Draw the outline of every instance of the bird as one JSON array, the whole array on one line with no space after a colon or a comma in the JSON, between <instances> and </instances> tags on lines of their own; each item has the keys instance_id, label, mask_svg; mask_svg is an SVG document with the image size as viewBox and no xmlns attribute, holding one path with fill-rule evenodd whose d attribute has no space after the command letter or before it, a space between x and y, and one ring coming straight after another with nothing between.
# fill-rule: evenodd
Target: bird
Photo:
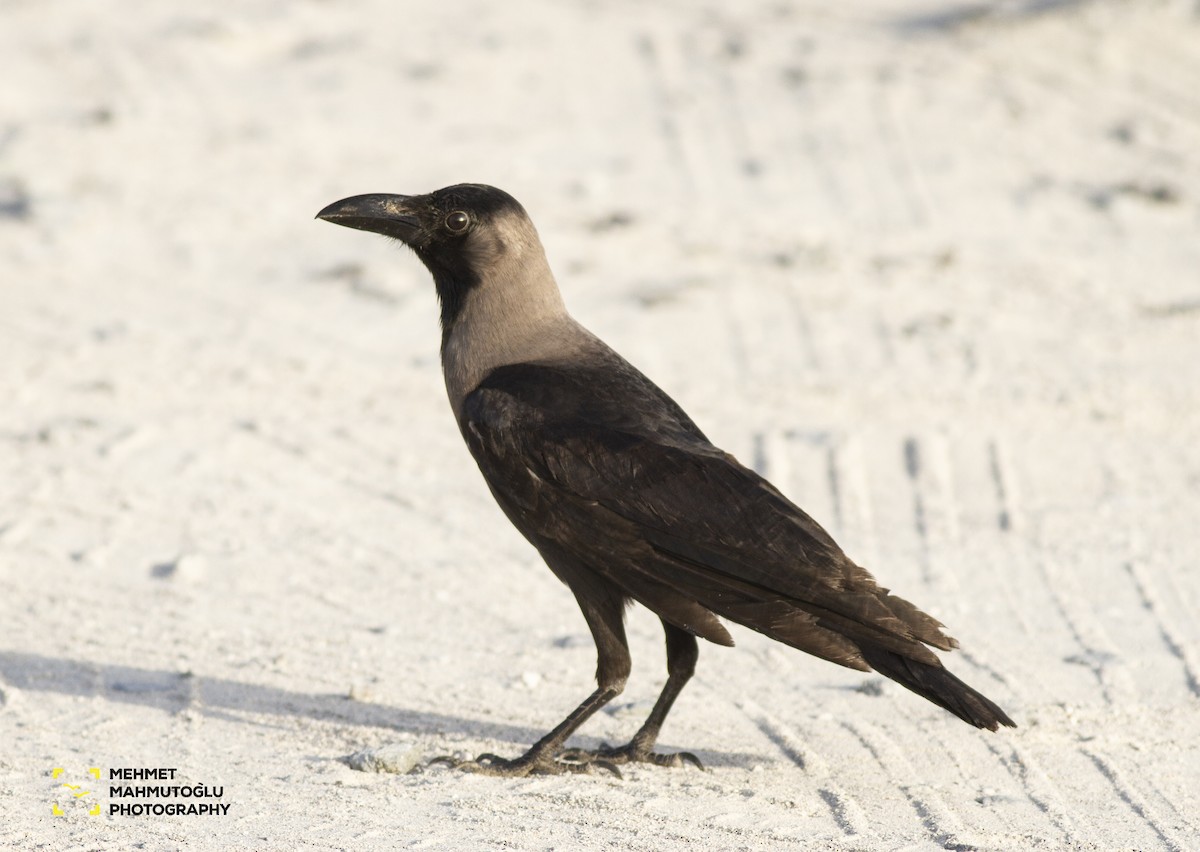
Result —
<instances>
[{"instance_id":1,"label":"bird","mask_svg":"<svg viewBox=\"0 0 1200 852\"><path fill-rule=\"evenodd\" d=\"M949 651L958 646L939 621L881 586L817 522L760 475L714 445L669 395L569 314L533 221L516 198L490 185L463 183L419 195L364 194L333 202L316 215L324 221L393 238L410 248L431 274L440 306L441 360L446 391L461 434L501 510L573 594L596 644L596 688L566 718L517 758L488 754L446 761L474 772L503 776L590 771L640 763L671 767L701 763L694 753L655 751L662 724L696 667L700 638L724 647L735 644L724 622L733 622L837 665L882 674L979 729L1016 725L999 706L949 672L932 649ZM632 666L623 616L633 601L657 614L665 634L667 680L645 722L626 745L589 750L565 748L566 740L590 717L624 690Z\"/></svg>"}]
</instances>

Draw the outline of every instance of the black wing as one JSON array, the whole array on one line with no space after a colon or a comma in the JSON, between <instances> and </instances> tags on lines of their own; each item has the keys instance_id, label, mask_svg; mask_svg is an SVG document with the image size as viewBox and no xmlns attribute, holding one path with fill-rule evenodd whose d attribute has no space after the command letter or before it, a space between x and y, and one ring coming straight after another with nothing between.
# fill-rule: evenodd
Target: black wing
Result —
<instances>
[{"instance_id":1,"label":"black wing","mask_svg":"<svg viewBox=\"0 0 1200 852\"><path fill-rule=\"evenodd\" d=\"M675 402L625 361L594 366L521 364L495 369L465 400L460 415L461 430L496 499L520 531L543 552L565 552L672 623L718 643L733 644L713 612L805 651L846 666L867 670L860 642L935 666L941 663L922 643L945 649L955 646L937 621L879 587L866 571L852 562L820 526L761 477L712 445Z\"/></svg>"}]
</instances>

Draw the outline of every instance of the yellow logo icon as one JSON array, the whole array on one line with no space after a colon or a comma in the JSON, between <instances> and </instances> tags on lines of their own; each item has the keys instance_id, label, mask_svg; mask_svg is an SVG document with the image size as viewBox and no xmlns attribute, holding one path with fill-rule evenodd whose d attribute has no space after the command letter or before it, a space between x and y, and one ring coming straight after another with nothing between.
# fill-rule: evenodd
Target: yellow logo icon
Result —
<instances>
[{"instance_id":1,"label":"yellow logo icon","mask_svg":"<svg viewBox=\"0 0 1200 852\"><path fill-rule=\"evenodd\" d=\"M64 781L60 786L70 791L71 799L80 800L87 796L92 795L92 791L83 789L82 785L68 783ZM65 816L66 812L61 808L58 802L53 802L52 807L52 815L57 816ZM65 773L65 769L61 767L54 767L51 771L51 777L56 780ZM87 771L95 780L100 781L100 767L90 767ZM86 812L93 817L101 814L101 805L97 803Z\"/></svg>"}]
</instances>

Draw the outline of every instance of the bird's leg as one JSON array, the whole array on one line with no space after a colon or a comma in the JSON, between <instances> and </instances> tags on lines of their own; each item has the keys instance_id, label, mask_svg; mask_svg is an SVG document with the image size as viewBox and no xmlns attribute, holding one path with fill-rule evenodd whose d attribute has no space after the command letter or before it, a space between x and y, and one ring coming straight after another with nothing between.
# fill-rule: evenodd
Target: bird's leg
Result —
<instances>
[{"instance_id":1,"label":"bird's leg","mask_svg":"<svg viewBox=\"0 0 1200 852\"><path fill-rule=\"evenodd\" d=\"M571 758L583 761L590 759L615 765L633 762L652 763L659 766L678 767L689 762L703 770L700 760L689 752L665 754L652 751L666 717L675 701L694 672L698 656L698 646L695 636L663 620L666 639L668 678L660 695L646 721L629 743L620 747L603 747L595 751L568 753Z\"/></svg>"},{"instance_id":2,"label":"bird's leg","mask_svg":"<svg viewBox=\"0 0 1200 852\"><path fill-rule=\"evenodd\" d=\"M523 755L514 759L507 759L491 753L482 754L473 760L457 762L453 764L459 768L482 774L501 776L519 777L531 774L560 774L566 772L587 772L590 764L594 763L601 768L609 768L603 758L596 761L559 760L562 750L562 745L571 734L601 707L618 694L620 690L611 688L598 688L558 725L538 741Z\"/></svg>"},{"instance_id":3,"label":"bird's leg","mask_svg":"<svg viewBox=\"0 0 1200 852\"><path fill-rule=\"evenodd\" d=\"M602 600L586 599L577 593L577 598L597 646L597 689L558 725L538 741L522 757L507 759L488 753L483 754L473 760L457 761L446 758L436 758L430 763L446 763L465 770L488 775L518 777L533 774L559 774L565 772L588 772L593 767L605 769L619 776L619 772L611 762L600 756L581 761L573 760L570 752L564 755L562 747L569 736L597 711L622 691L631 669L631 662L623 625L624 602L616 595L605 595Z\"/></svg>"}]
</instances>

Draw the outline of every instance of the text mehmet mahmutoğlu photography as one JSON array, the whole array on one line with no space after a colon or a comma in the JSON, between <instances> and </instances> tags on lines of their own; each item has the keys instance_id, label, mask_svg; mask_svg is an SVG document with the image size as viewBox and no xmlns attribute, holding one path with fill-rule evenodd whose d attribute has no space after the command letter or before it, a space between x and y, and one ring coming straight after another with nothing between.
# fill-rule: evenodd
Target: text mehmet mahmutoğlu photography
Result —
<instances>
[{"instance_id":1,"label":"text mehmet mahmuto\u011flu photography","mask_svg":"<svg viewBox=\"0 0 1200 852\"><path fill-rule=\"evenodd\" d=\"M108 814L117 816L166 815L226 815L231 804L207 800L220 799L224 796L224 786L211 786L204 784L164 784L128 783L149 781L170 782L176 780L176 768L125 768L109 769L109 780L126 783L110 784ZM137 799L173 799L178 801L141 802Z\"/></svg>"},{"instance_id":2,"label":"text mehmet mahmuto\u011flu photography","mask_svg":"<svg viewBox=\"0 0 1200 852\"><path fill-rule=\"evenodd\" d=\"M187 783L179 780L177 768L122 767L108 769L108 796L107 813L112 816L226 816L232 804L222 801L225 793L224 785L213 785L202 783ZM88 773L99 782L103 776L98 769L93 768ZM101 809L98 803L87 812L92 815L100 815ZM55 803L53 810L56 815L64 815L63 810ZM79 789L79 785L63 784L74 789ZM73 796L87 795L84 791Z\"/></svg>"}]
</instances>

